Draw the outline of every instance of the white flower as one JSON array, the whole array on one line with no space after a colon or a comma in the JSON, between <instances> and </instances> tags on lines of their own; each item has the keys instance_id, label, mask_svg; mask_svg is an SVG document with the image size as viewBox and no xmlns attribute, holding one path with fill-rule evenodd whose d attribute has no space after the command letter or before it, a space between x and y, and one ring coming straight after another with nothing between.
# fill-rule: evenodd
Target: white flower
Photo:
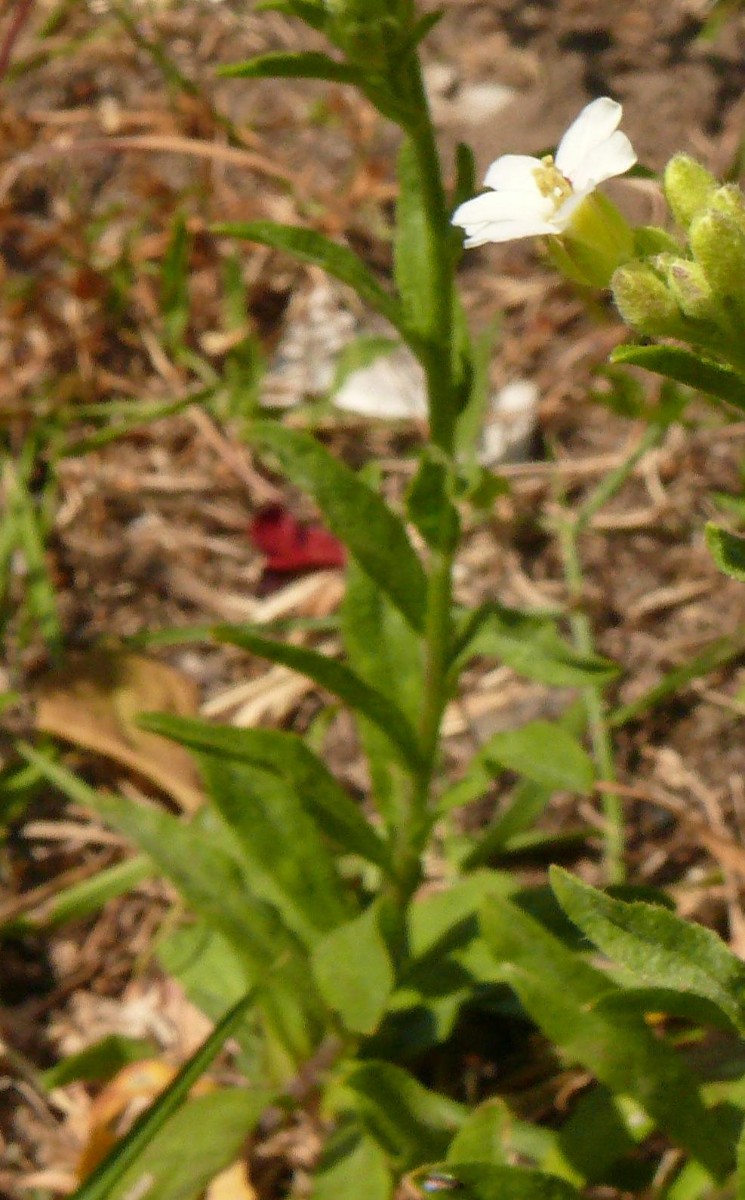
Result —
<instances>
[{"instance_id":1,"label":"white flower","mask_svg":"<svg viewBox=\"0 0 745 1200\"><path fill-rule=\"evenodd\" d=\"M601 97L588 104L563 135L554 157L549 155L541 159L525 155L503 155L490 165L483 184L491 190L459 205L451 222L466 231L465 247L473 247L489 242L502 242L535 235L560 234L567 228L577 207L603 181L627 172L638 159L629 140L618 128L622 114L622 106L608 97Z\"/></svg>"}]
</instances>

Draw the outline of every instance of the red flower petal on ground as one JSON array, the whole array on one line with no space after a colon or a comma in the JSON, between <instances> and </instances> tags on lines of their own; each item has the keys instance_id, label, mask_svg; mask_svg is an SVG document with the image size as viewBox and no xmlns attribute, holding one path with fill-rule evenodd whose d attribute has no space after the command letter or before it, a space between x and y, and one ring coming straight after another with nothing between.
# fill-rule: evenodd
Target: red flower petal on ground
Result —
<instances>
[{"instance_id":1,"label":"red flower petal on ground","mask_svg":"<svg viewBox=\"0 0 745 1200\"><path fill-rule=\"evenodd\" d=\"M345 550L341 542L319 523L304 524L300 522L281 505L270 505L260 510L251 521L249 528L249 536L253 545L265 555L267 570L279 572L295 572L343 566L346 560Z\"/></svg>"}]
</instances>

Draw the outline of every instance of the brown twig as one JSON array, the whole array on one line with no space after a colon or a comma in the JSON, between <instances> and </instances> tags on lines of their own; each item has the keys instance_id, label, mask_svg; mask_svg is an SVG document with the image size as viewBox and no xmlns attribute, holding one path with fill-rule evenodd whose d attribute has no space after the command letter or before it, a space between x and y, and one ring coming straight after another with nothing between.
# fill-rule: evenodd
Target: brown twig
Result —
<instances>
[{"instance_id":1,"label":"brown twig","mask_svg":"<svg viewBox=\"0 0 745 1200\"><path fill-rule=\"evenodd\" d=\"M7 71L14 45L20 35L32 12L34 0L18 0L15 13L11 19L8 29L0 46L0 81L4 77Z\"/></svg>"}]
</instances>

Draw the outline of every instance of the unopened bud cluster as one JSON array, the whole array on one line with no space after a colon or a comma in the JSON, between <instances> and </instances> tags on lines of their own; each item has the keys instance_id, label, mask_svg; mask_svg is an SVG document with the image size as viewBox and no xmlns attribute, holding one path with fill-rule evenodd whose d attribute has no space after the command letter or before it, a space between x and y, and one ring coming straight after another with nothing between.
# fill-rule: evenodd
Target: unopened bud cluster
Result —
<instances>
[{"instance_id":1,"label":"unopened bud cluster","mask_svg":"<svg viewBox=\"0 0 745 1200\"><path fill-rule=\"evenodd\" d=\"M612 284L615 302L623 318L641 334L676 338L685 341L742 370L745 365L745 198L736 184L721 185L703 166L683 154L674 156L666 170L664 180L666 198L675 219L686 235L687 243L680 246L668 239L665 248L628 262L614 273Z\"/></svg>"}]
</instances>

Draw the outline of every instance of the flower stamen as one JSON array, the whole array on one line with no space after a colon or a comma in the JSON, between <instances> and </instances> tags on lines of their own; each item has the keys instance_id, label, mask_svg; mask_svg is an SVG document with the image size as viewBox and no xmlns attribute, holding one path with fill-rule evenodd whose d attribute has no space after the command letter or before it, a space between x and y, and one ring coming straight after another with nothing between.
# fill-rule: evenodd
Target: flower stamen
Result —
<instances>
[{"instance_id":1,"label":"flower stamen","mask_svg":"<svg viewBox=\"0 0 745 1200\"><path fill-rule=\"evenodd\" d=\"M538 189L542 196L552 200L555 212L568 199L573 195L573 188L571 184L555 165L553 155L547 154L540 159L541 165L532 172Z\"/></svg>"}]
</instances>

